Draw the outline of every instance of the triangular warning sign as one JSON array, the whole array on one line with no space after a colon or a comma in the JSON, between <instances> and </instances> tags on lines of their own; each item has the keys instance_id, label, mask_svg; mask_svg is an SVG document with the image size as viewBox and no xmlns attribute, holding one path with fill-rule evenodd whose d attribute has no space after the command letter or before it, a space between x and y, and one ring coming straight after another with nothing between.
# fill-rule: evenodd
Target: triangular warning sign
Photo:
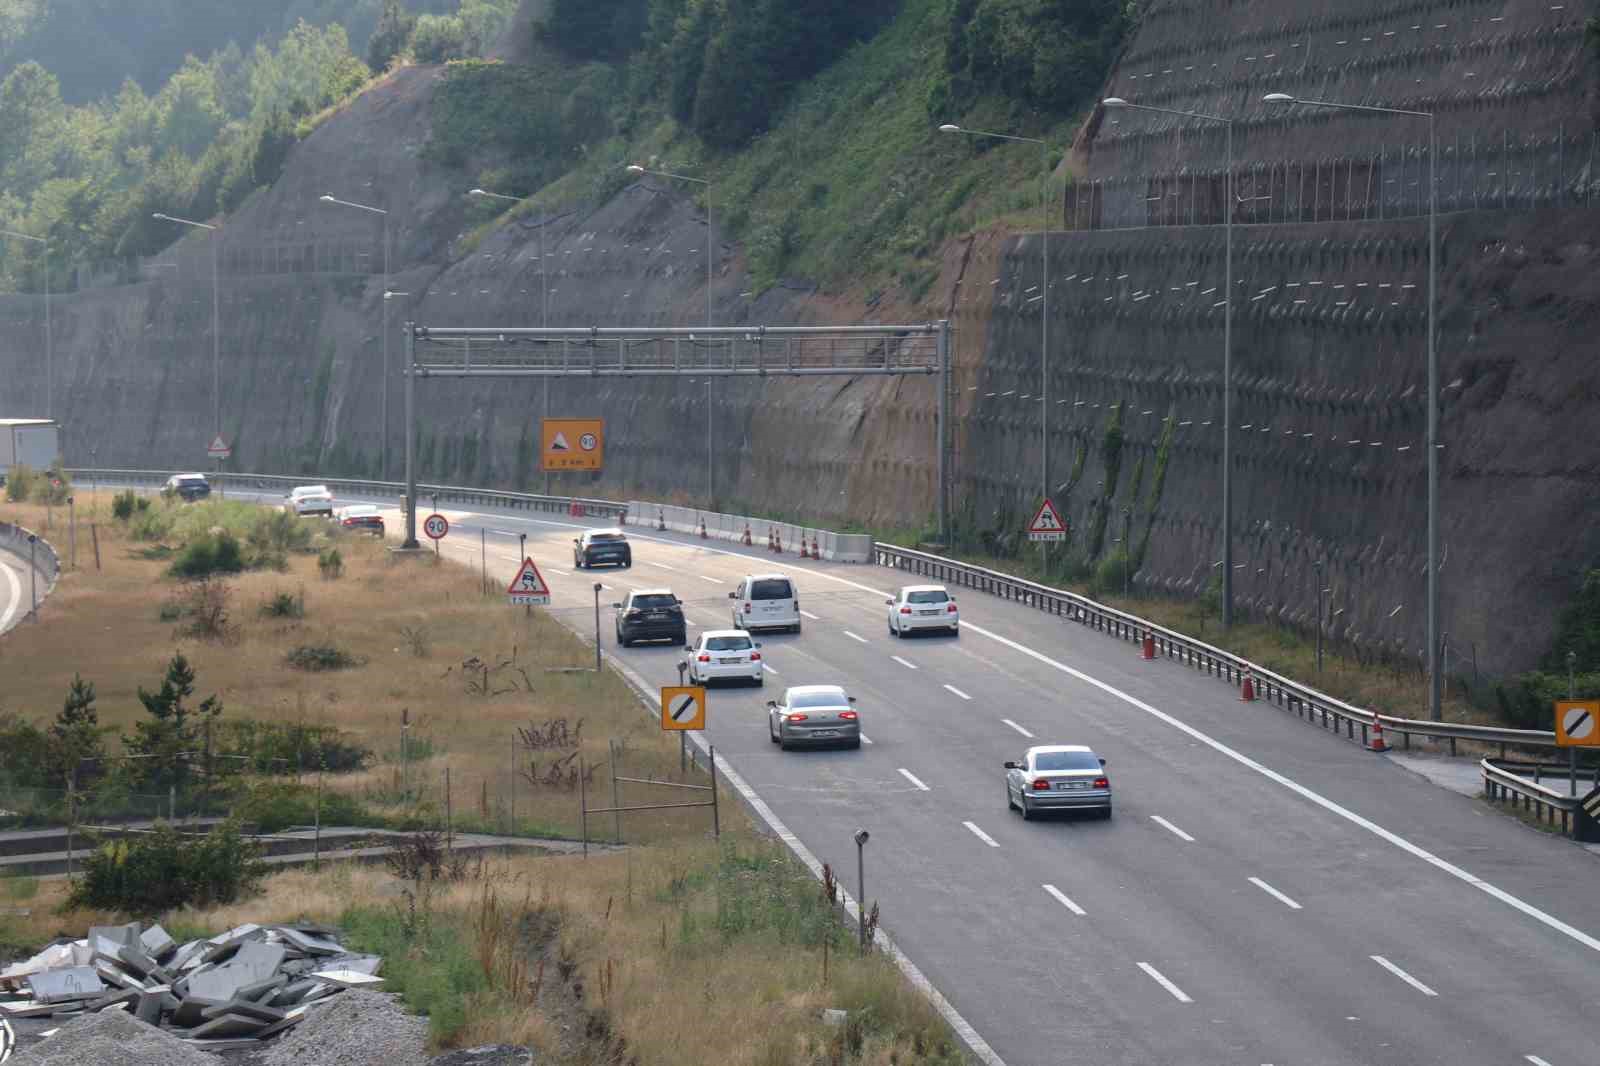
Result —
<instances>
[{"instance_id":1,"label":"triangular warning sign","mask_svg":"<svg viewBox=\"0 0 1600 1066\"><path fill-rule=\"evenodd\" d=\"M1051 540L1064 539L1066 532L1066 525L1050 501L1046 499L1036 513L1028 528L1030 539L1041 540Z\"/></svg>"},{"instance_id":2,"label":"triangular warning sign","mask_svg":"<svg viewBox=\"0 0 1600 1066\"><path fill-rule=\"evenodd\" d=\"M224 451L229 450L229 446L220 434L214 438L209 447L210 451Z\"/></svg>"},{"instance_id":3,"label":"triangular warning sign","mask_svg":"<svg viewBox=\"0 0 1600 1066\"><path fill-rule=\"evenodd\" d=\"M570 446L567 441L563 432L557 431L550 445L550 451L555 452L570 451Z\"/></svg>"},{"instance_id":4,"label":"triangular warning sign","mask_svg":"<svg viewBox=\"0 0 1600 1066\"><path fill-rule=\"evenodd\" d=\"M514 596L549 596L550 589L531 558L525 558L518 572L507 589L508 594Z\"/></svg>"}]
</instances>

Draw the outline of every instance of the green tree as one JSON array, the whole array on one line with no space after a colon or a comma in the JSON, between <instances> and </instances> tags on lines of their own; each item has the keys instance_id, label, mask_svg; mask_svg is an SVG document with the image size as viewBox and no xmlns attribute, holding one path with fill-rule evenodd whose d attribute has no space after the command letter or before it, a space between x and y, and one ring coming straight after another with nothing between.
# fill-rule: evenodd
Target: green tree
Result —
<instances>
[{"instance_id":1,"label":"green tree","mask_svg":"<svg viewBox=\"0 0 1600 1066\"><path fill-rule=\"evenodd\" d=\"M103 734L95 705L96 696L93 684L75 675L62 709L49 729L52 763L56 778L77 780L84 760L100 760L104 754Z\"/></svg>"},{"instance_id":2,"label":"green tree","mask_svg":"<svg viewBox=\"0 0 1600 1066\"><path fill-rule=\"evenodd\" d=\"M416 25L416 17L407 11L400 0L384 0L384 6L368 47L367 64L374 71L386 71L394 59L407 48Z\"/></svg>"},{"instance_id":3,"label":"green tree","mask_svg":"<svg viewBox=\"0 0 1600 1066\"><path fill-rule=\"evenodd\" d=\"M189 705L195 690L196 673L182 652L177 652L169 663L160 688L153 693L139 687L138 697L149 719L134 723L134 734L123 736L123 743L129 754L143 757L134 768L133 776L149 787L183 786L187 779L187 757L198 750L209 754L210 725L222 714L223 706L216 695L209 696L196 707Z\"/></svg>"}]
</instances>

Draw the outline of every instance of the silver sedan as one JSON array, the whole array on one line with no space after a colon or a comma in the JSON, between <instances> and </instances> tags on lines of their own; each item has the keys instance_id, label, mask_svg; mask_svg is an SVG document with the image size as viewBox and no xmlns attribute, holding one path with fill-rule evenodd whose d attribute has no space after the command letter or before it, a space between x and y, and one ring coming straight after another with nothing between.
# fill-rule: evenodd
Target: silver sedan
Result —
<instances>
[{"instance_id":1,"label":"silver sedan","mask_svg":"<svg viewBox=\"0 0 1600 1066\"><path fill-rule=\"evenodd\" d=\"M1035 813L1046 810L1093 809L1108 819L1112 813L1112 788L1105 768L1106 762L1086 746L1078 745L1031 746L1021 760L1004 762L1008 808L1020 810L1024 819L1031 819Z\"/></svg>"},{"instance_id":2,"label":"silver sedan","mask_svg":"<svg viewBox=\"0 0 1600 1066\"><path fill-rule=\"evenodd\" d=\"M861 730L859 714L855 708L855 698L847 695L841 687L832 685L807 685L786 688L781 701L768 701L769 739L784 750L801 745L840 745L856 748L861 747Z\"/></svg>"}]
</instances>

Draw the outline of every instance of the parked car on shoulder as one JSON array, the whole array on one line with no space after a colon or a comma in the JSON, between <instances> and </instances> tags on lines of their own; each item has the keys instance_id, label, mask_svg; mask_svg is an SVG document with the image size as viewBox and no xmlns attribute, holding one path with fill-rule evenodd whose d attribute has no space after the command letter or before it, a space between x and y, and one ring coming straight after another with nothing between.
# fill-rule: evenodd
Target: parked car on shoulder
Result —
<instances>
[{"instance_id":1,"label":"parked car on shoulder","mask_svg":"<svg viewBox=\"0 0 1600 1066\"><path fill-rule=\"evenodd\" d=\"M205 475L200 473L175 474L168 479L163 488L164 493L170 492L185 501L190 502L208 497L211 490L209 482Z\"/></svg>"},{"instance_id":2,"label":"parked car on shoulder","mask_svg":"<svg viewBox=\"0 0 1600 1066\"><path fill-rule=\"evenodd\" d=\"M901 588L896 597L886 600L889 609L887 619L889 632L892 636L901 637L915 631L936 630L959 635L959 615L955 600L942 585L914 585Z\"/></svg>"},{"instance_id":3,"label":"parked car on shoulder","mask_svg":"<svg viewBox=\"0 0 1600 1066\"><path fill-rule=\"evenodd\" d=\"M617 611L615 627L617 643L625 648L644 640L668 640L680 645L686 643L686 625L681 602L668 588L632 591L626 600L612 604Z\"/></svg>"},{"instance_id":4,"label":"parked car on shoulder","mask_svg":"<svg viewBox=\"0 0 1600 1066\"><path fill-rule=\"evenodd\" d=\"M333 517L333 496L326 485L295 486L285 498L283 509L297 515L321 515L325 517Z\"/></svg>"},{"instance_id":5,"label":"parked car on shoulder","mask_svg":"<svg viewBox=\"0 0 1600 1066\"><path fill-rule=\"evenodd\" d=\"M338 511L336 517L341 527L348 530L369 532L381 537L385 534L385 522L377 505L359 504L345 507Z\"/></svg>"},{"instance_id":6,"label":"parked car on shoulder","mask_svg":"<svg viewBox=\"0 0 1600 1066\"><path fill-rule=\"evenodd\" d=\"M622 530L615 528L585 531L580 537L574 538L574 566L579 569L601 565L617 565L623 567L632 567L631 546Z\"/></svg>"},{"instance_id":7,"label":"parked car on shoulder","mask_svg":"<svg viewBox=\"0 0 1600 1066\"><path fill-rule=\"evenodd\" d=\"M760 650L761 645L753 640L749 632L737 629L712 630L702 633L694 644L686 646L688 653L688 680L691 685L707 685L716 681L748 681L758 686L764 685L764 667Z\"/></svg>"},{"instance_id":8,"label":"parked car on shoulder","mask_svg":"<svg viewBox=\"0 0 1600 1066\"><path fill-rule=\"evenodd\" d=\"M1031 746L1020 760L1005 762L1008 807L1019 810L1025 820L1044 810L1092 809L1107 819L1112 815L1112 793L1105 760L1088 747L1080 745Z\"/></svg>"},{"instance_id":9,"label":"parked car on shoulder","mask_svg":"<svg viewBox=\"0 0 1600 1066\"><path fill-rule=\"evenodd\" d=\"M856 698L848 695L842 687L834 685L807 685L787 687L780 701L768 701L769 739L784 750L800 745L842 745L858 749L861 745L861 727L859 713L855 708Z\"/></svg>"},{"instance_id":10,"label":"parked car on shoulder","mask_svg":"<svg viewBox=\"0 0 1600 1066\"><path fill-rule=\"evenodd\" d=\"M796 633L802 632L802 617L799 611L797 590L792 580L786 575L779 573L747 575L729 595L732 601L732 622L734 627L752 632L761 629L786 629Z\"/></svg>"}]
</instances>

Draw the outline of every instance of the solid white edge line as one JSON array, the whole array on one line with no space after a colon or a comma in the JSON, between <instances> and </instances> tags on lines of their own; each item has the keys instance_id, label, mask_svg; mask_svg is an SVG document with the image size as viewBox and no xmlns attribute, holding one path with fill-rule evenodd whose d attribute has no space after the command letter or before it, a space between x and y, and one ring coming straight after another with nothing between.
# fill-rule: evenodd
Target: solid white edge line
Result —
<instances>
[{"instance_id":1,"label":"solid white edge line","mask_svg":"<svg viewBox=\"0 0 1600 1066\"><path fill-rule=\"evenodd\" d=\"M942 687L964 700L970 701L973 698L961 690L949 684L946 684Z\"/></svg>"},{"instance_id":2,"label":"solid white edge line","mask_svg":"<svg viewBox=\"0 0 1600 1066\"><path fill-rule=\"evenodd\" d=\"M1247 879L1254 885L1292 909L1298 910L1303 909L1299 903L1258 877L1251 876Z\"/></svg>"},{"instance_id":3,"label":"solid white edge line","mask_svg":"<svg viewBox=\"0 0 1600 1066\"><path fill-rule=\"evenodd\" d=\"M863 744L870 745L874 743L867 735L861 733L861 740Z\"/></svg>"},{"instance_id":4,"label":"solid white edge line","mask_svg":"<svg viewBox=\"0 0 1600 1066\"><path fill-rule=\"evenodd\" d=\"M911 784L921 791L932 791L929 787L917 777L908 770L904 768L897 768L897 772L907 779Z\"/></svg>"},{"instance_id":5,"label":"solid white edge line","mask_svg":"<svg viewBox=\"0 0 1600 1066\"><path fill-rule=\"evenodd\" d=\"M874 945L894 962L903 975L930 1003L978 1060L987 1066L1006 1066L1005 1062L978 1032L953 1006L880 926L874 930ZM733 786L752 810L807 868L820 884L823 878L823 865L804 843L796 836L723 756L716 759L717 772ZM659 715L658 691L626 663L612 657L611 663L634 689L646 713L654 717ZM841 883L838 890L846 913L852 922L860 924L861 907ZM709 754L708 743L701 732L691 732L686 735L703 756ZM582 632L572 627L573 632L582 640ZM870 743L864 735L863 742Z\"/></svg>"},{"instance_id":6,"label":"solid white edge line","mask_svg":"<svg viewBox=\"0 0 1600 1066\"><path fill-rule=\"evenodd\" d=\"M1158 815L1150 815L1152 820L1180 838L1187 842L1194 842L1195 838L1184 831L1166 819Z\"/></svg>"},{"instance_id":7,"label":"solid white edge line","mask_svg":"<svg viewBox=\"0 0 1600 1066\"><path fill-rule=\"evenodd\" d=\"M1547 1061L1535 1055L1530 1054L1525 1056L1526 1061L1535 1066L1552 1066Z\"/></svg>"},{"instance_id":8,"label":"solid white edge line","mask_svg":"<svg viewBox=\"0 0 1600 1066\"><path fill-rule=\"evenodd\" d=\"M1438 993L1405 971L1382 955L1371 955L1370 958L1388 971L1427 996L1436 997Z\"/></svg>"},{"instance_id":9,"label":"solid white edge line","mask_svg":"<svg viewBox=\"0 0 1600 1066\"><path fill-rule=\"evenodd\" d=\"M1043 884L1043 889L1074 914L1078 916L1086 916L1086 911L1068 897L1052 884Z\"/></svg>"},{"instance_id":10,"label":"solid white edge line","mask_svg":"<svg viewBox=\"0 0 1600 1066\"><path fill-rule=\"evenodd\" d=\"M894 654L891 659L901 665L912 670L917 670L920 668L912 663Z\"/></svg>"},{"instance_id":11,"label":"solid white edge line","mask_svg":"<svg viewBox=\"0 0 1600 1066\"><path fill-rule=\"evenodd\" d=\"M1001 719L1002 722L1026 738L1032 739L1036 736L1031 732L1010 719Z\"/></svg>"},{"instance_id":12,"label":"solid white edge line","mask_svg":"<svg viewBox=\"0 0 1600 1066\"><path fill-rule=\"evenodd\" d=\"M851 631L845 630L844 635L861 643L866 644L870 642L867 639L860 636Z\"/></svg>"},{"instance_id":13,"label":"solid white edge line","mask_svg":"<svg viewBox=\"0 0 1600 1066\"><path fill-rule=\"evenodd\" d=\"M964 821L962 824L981 840L989 846L995 848L999 847L999 843L971 821Z\"/></svg>"},{"instance_id":14,"label":"solid white edge line","mask_svg":"<svg viewBox=\"0 0 1600 1066\"><path fill-rule=\"evenodd\" d=\"M1193 999L1181 990L1178 986L1147 962L1138 962L1137 965L1149 976L1182 1003L1192 1003Z\"/></svg>"},{"instance_id":15,"label":"solid white edge line","mask_svg":"<svg viewBox=\"0 0 1600 1066\"><path fill-rule=\"evenodd\" d=\"M799 613L804 617L810 620L817 621L821 619L816 615L802 609Z\"/></svg>"},{"instance_id":16,"label":"solid white edge line","mask_svg":"<svg viewBox=\"0 0 1600 1066\"><path fill-rule=\"evenodd\" d=\"M702 580L715 584L722 585L726 583L722 580L704 575L696 575Z\"/></svg>"}]
</instances>

